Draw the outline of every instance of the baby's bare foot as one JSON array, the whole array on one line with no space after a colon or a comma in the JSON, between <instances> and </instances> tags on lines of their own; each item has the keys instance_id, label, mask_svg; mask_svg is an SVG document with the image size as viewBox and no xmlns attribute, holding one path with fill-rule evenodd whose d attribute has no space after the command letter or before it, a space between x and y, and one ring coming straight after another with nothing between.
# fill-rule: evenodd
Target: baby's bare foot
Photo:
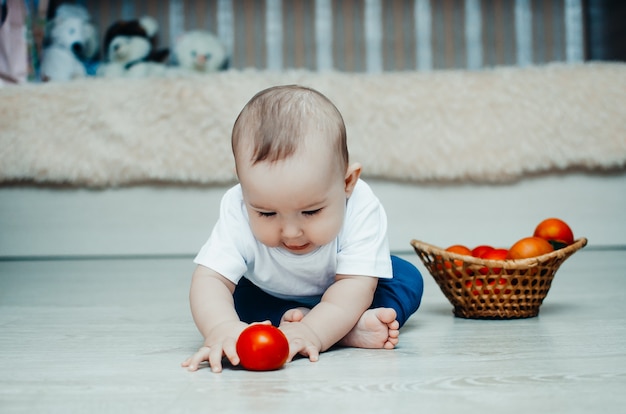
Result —
<instances>
[{"instance_id":1,"label":"baby's bare foot","mask_svg":"<svg viewBox=\"0 0 626 414\"><path fill-rule=\"evenodd\" d=\"M281 318L280 324L287 322L300 322L304 317L310 310L310 309L302 307L294 308L289 310L285 312Z\"/></svg>"},{"instance_id":2,"label":"baby's bare foot","mask_svg":"<svg viewBox=\"0 0 626 414\"><path fill-rule=\"evenodd\" d=\"M390 308L377 308L365 311L356 325L339 343L340 345L361 348L377 348L392 349L399 343L399 323L396 319L396 313L394 309Z\"/></svg>"}]
</instances>

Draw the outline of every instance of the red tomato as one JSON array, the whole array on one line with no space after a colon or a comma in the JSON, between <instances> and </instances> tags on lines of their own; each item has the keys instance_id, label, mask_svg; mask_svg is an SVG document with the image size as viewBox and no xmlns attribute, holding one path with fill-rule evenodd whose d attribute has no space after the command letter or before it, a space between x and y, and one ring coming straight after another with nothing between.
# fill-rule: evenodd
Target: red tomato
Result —
<instances>
[{"instance_id":1,"label":"red tomato","mask_svg":"<svg viewBox=\"0 0 626 414\"><path fill-rule=\"evenodd\" d=\"M482 256L483 259L494 260L506 260L507 254L508 254L508 250L507 249L499 248L494 248L494 249L488 252Z\"/></svg>"},{"instance_id":2,"label":"red tomato","mask_svg":"<svg viewBox=\"0 0 626 414\"><path fill-rule=\"evenodd\" d=\"M480 245L476 247L471 251L472 256L480 258L482 258L484 254L495 249L491 246L487 245Z\"/></svg>"},{"instance_id":3,"label":"red tomato","mask_svg":"<svg viewBox=\"0 0 626 414\"><path fill-rule=\"evenodd\" d=\"M553 251L554 249L548 241L539 237L527 237L517 241L509 250L507 258L510 259L524 259L539 256Z\"/></svg>"},{"instance_id":4,"label":"red tomato","mask_svg":"<svg viewBox=\"0 0 626 414\"><path fill-rule=\"evenodd\" d=\"M506 260L509 253L507 249L499 248L495 248L485 254L480 258L488 260ZM487 267L484 267L480 269L480 274L487 275L488 271ZM502 269L500 268L491 268L496 275L500 273Z\"/></svg>"},{"instance_id":5,"label":"red tomato","mask_svg":"<svg viewBox=\"0 0 626 414\"><path fill-rule=\"evenodd\" d=\"M534 236L542 238L551 243L555 249L561 248L571 244L574 242L573 232L567 223L557 218L548 218L539 223L534 232Z\"/></svg>"},{"instance_id":6,"label":"red tomato","mask_svg":"<svg viewBox=\"0 0 626 414\"><path fill-rule=\"evenodd\" d=\"M247 370L262 371L274 370L278 369L284 365L289 355L289 346L288 341L284 334L277 328L271 325L255 324L248 327L241 333L237 341L236 350L242 366Z\"/></svg>"}]
</instances>

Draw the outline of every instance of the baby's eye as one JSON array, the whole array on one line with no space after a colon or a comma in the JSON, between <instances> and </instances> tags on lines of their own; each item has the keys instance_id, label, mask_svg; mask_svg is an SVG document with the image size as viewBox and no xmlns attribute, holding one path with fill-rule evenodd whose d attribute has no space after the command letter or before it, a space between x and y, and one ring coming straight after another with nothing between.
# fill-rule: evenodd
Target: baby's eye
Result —
<instances>
[{"instance_id":1,"label":"baby's eye","mask_svg":"<svg viewBox=\"0 0 626 414\"><path fill-rule=\"evenodd\" d=\"M276 213L274 212L264 212L258 211L259 216L262 217L270 217L275 216Z\"/></svg>"},{"instance_id":2,"label":"baby's eye","mask_svg":"<svg viewBox=\"0 0 626 414\"><path fill-rule=\"evenodd\" d=\"M319 209L308 211L303 211L303 215L308 216L313 216L319 213L322 209L321 208Z\"/></svg>"}]
</instances>

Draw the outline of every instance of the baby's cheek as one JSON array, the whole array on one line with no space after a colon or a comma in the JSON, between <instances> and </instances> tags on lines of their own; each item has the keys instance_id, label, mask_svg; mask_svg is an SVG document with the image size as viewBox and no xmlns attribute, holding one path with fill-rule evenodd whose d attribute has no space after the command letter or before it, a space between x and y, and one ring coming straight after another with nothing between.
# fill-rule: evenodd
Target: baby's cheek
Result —
<instances>
[{"instance_id":1,"label":"baby's cheek","mask_svg":"<svg viewBox=\"0 0 626 414\"><path fill-rule=\"evenodd\" d=\"M342 225L341 221L334 219L336 220L329 220L321 221L315 225L311 226L309 238L317 245L324 245L329 243L336 238L340 231Z\"/></svg>"},{"instance_id":2,"label":"baby's cheek","mask_svg":"<svg viewBox=\"0 0 626 414\"><path fill-rule=\"evenodd\" d=\"M258 241L265 245L269 247L276 247L280 244L280 240L279 233L271 226L256 222L252 221L251 223L251 227L253 234Z\"/></svg>"}]
</instances>

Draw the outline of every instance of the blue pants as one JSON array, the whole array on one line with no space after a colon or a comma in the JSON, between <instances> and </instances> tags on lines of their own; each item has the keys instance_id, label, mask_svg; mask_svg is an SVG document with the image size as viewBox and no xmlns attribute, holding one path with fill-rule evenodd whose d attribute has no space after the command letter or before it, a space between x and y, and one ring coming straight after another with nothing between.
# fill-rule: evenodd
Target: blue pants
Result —
<instances>
[{"instance_id":1,"label":"blue pants","mask_svg":"<svg viewBox=\"0 0 626 414\"><path fill-rule=\"evenodd\" d=\"M418 269L409 262L395 256L391 256L393 273L393 279L379 279L372 303L370 308L388 307L394 309L397 314L397 318L401 327L411 315L419 308L423 292L423 279ZM277 327L282 316L287 310L299 307L309 307L295 301L280 299L266 293L243 277L239 282L234 293L235 308L242 321L249 323L269 320Z\"/></svg>"}]
</instances>

